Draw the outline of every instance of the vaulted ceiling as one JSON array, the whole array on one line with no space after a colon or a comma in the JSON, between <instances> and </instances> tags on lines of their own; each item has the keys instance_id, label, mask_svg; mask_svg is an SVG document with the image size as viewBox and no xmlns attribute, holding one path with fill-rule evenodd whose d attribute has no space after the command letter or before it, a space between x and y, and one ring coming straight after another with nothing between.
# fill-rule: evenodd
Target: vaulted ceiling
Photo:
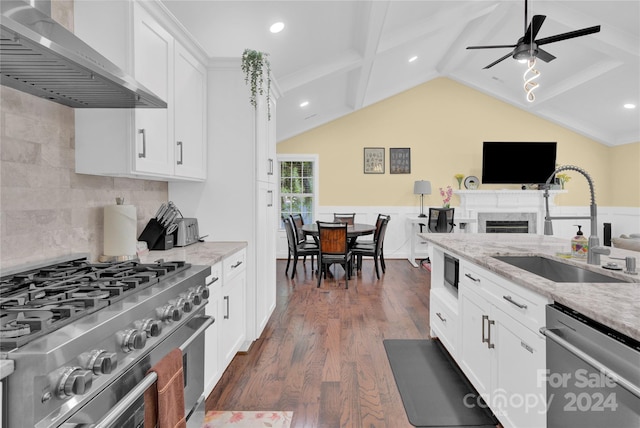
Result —
<instances>
[{"instance_id":1,"label":"vaulted ceiling","mask_svg":"<svg viewBox=\"0 0 640 428\"><path fill-rule=\"evenodd\" d=\"M510 57L488 69L482 68L511 52L510 48L467 50L470 45L514 45L525 32L525 2L518 0L472 0L468 1L402 0L317 1L305 0L273 1L163 0L164 4L192 35L210 57L240 57L246 47L269 53L272 72L279 91L277 133L278 142L438 77L447 77L607 145L612 146L640 141L640 0L579 0L565 1L531 0L528 5L528 21L535 15L547 15L537 39L597 25L601 25L601 32L544 45L544 50L557 58L547 63L538 59L535 68L541 73L533 102L527 102L522 78L527 66ZM284 31L271 34L269 28L276 20L285 23ZM628 102L639 106L634 109L623 108Z\"/></svg>"}]
</instances>

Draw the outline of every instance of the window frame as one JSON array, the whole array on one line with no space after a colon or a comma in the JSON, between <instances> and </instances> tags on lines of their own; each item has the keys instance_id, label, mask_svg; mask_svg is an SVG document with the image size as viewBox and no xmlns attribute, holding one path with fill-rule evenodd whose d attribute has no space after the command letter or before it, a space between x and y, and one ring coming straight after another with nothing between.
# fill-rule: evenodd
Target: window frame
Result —
<instances>
[{"instance_id":1,"label":"window frame","mask_svg":"<svg viewBox=\"0 0 640 428\"><path fill-rule=\"evenodd\" d=\"M318 210L319 186L319 154L278 154L276 159L277 163L277 184L278 216L278 221L279 227L282 231L282 222L280 218L282 214L281 207L281 162L313 162L313 192L312 217L315 221Z\"/></svg>"}]
</instances>

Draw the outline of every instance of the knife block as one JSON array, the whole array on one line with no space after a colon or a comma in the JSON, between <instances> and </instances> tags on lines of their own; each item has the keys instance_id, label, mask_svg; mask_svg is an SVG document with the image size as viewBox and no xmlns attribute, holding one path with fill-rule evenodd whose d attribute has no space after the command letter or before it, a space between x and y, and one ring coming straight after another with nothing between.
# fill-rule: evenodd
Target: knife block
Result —
<instances>
[{"instance_id":1,"label":"knife block","mask_svg":"<svg viewBox=\"0 0 640 428\"><path fill-rule=\"evenodd\" d=\"M151 218L143 231L137 240L147 242L148 248L151 250L167 250L173 248L174 244L174 235L172 234L167 235L166 230L155 218Z\"/></svg>"}]
</instances>

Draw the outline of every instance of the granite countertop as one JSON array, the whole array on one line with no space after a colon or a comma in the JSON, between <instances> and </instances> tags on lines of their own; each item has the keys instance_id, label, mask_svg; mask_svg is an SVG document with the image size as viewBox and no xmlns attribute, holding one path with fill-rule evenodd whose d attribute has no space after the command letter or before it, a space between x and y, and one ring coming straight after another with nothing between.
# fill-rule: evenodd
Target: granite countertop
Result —
<instances>
[{"instance_id":1,"label":"granite countertop","mask_svg":"<svg viewBox=\"0 0 640 428\"><path fill-rule=\"evenodd\" d=\"M162 258L166 261L175 260L183 260L194 265L213 265L247 246L247 242L241 241L228 241L224 242L200 242L184 247L175 247L169 250L155 250L143 255L139 256L141 262L146 263L150 263Z\"/></svg>"},{"instance_id":2,"label":"granite countertop","mask_svg":"<svg viewBox=\"0 0 640 428\"><path fill-rule=\"evenodd\" d=\"M13 373L13 372L15 368L15 363L13 360L5 359L0 359L0 380L4 379L4 378Z\"/></svg>"},{"instance_id":3,"label":"granite countertop","mask_svg":"<svg viewBox=\"0 0 640 428\"><path fill-rule=\"evenodd\" d=\"M612 328L635 339L640 341L640 275L628 275L620 271L605 270L600 266L588 265L585 260L572 258L566 259L556 256L557 253L567 253L570 249L570 240L549 236L529 234L482 234L452 233L448 234L419 234L423 238L469 261L581 313L586 316ZM633 282L629 283L556 283L491 257L497 255L540 255ZM640 257L640 253L612 247L610 256L601 255L601 265L614 261L624 268L625 261L611 258Z\"/></svg>"}]
</instances>

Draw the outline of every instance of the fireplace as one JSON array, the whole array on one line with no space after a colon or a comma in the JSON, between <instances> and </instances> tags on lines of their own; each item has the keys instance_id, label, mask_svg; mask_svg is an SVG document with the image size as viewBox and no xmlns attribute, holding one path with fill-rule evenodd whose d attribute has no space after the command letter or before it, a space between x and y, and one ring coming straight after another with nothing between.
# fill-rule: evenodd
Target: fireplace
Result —
<instances>
[{"instance_id":1,"label":"fireplace","mask_svg":"<svg viewBox=\"0 0 640 428\"><path fill-rule=\"evenodd\" d=\"M498 212L478 212L478 233L537 233L537 213Z\"/></svg>"},{"instance_id":2,"label":"fireplace","mask_svg":"<svg viewBox=\"0 0 640 428\"><path fill-rule=\"evenodd\" d=\"M510 221L512 220L499 221L488 220L486 223L486 233L529 233L528 222L526 221Z\"/></svg>"},{"instance_id":3,"label":"fireplace","mask_svg":"<svg viewBox=\"0 0 640 428\"><path fill-rule=\"evenodd\" d=\"M460 206L456 210L456 217L475 219L471 223L471 231L482 233L520 233L541 234L543 230L543 223L545 210L543 192L538 190L480 190L458 190L453 192L460 198ZM555 195L566 192L566 190L550 190L549 204L551 209L555 206L554 199Z\"/></svg>"}]
</instances>

